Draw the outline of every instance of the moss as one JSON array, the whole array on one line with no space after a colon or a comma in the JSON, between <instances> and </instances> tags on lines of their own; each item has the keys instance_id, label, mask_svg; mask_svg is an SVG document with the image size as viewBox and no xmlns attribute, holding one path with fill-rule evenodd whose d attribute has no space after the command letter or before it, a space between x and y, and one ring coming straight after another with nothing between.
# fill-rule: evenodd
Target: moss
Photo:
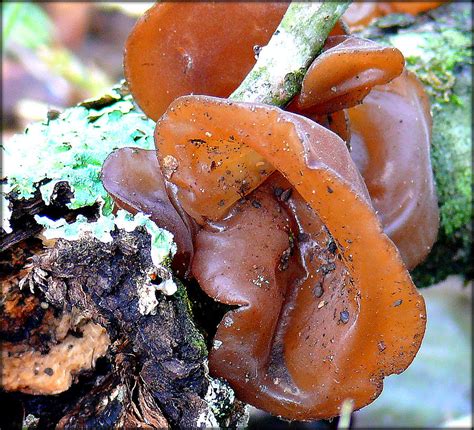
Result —
<instances>
[{"instance_id":1,"label":"moss","mask_svg":"<svg viewBox=\"0 0 474 430\"><path fill-rule=\"evenodd\" d=\"M440 213L440 229L438 239L427 260L412 273L417 286L423 287L431 285L445 278L449 275L459 273L469 279L473 278L472 259L472 224L473 220L472 201L472 79L471 71L472 61L472 46L471 10L460 5L452 4L441 14L435 26L423 22L420 30L412 29L393 35L385 36L384 41L399 48L405 55L408 68L417 74L430 96L432 106L433 124L431 157L437 188Z\"/></svg>"},{"instance_id":2,"label":"moss","mask_svg":"<svg viewBox=\"0 0 474 430\"><path fill-rule=\"evenodd\" d=\"M174 295L173 298L179 301L179 305L180 311L186 313L187 319L190 323L187 330L186 334L186 338L187 342L199 351L203 356L207 356L207 348L205 340L203 336L196 327L192 321L194 321L192 306L186 288L179 280L175 279L175 281L178 287L177 291Z\"/></svg>"},{"instance_id":3,"label":"moss","mask_svg":"<svg viewBox=\"0 0 474 430\"><path fill-rule=\"evenodd\" d=\"M468 279L472 279L474 275L472 265L472 223L473 219L472 204L472 167L471 163L472 139L471 119L472 115L472 98L471 94L472 86L470 71L467 67L463 72L457 74L456 82L452 89L452 95L460 102L454 103L445 103L442 109L436 109L433 113L433 129L432 152L431 157L436 181L440 211L440 229L438 239L427 260L413 272L413 276L418 286L428 286L445 278L450 274L461 273Z\"/></svg>"},{"instance_id":4,"label":"moss","mask_svg":"<svg viewBox=\"0 0 474 430\"><path fill-rule=\"evenodd\" d=\"M434 103L434 107L439 109L443 105L447 103L456 103L458 102L452 91L456 81L456 67L460 64L469 64L471 61L471 41L467 34L455 29L445 29L438 33L428 32L415 34L417 50L416 54L406 56L407 67L414 72L424 84ZM402 34L391 39L391 41L396 47L399 43L396 38L403 38L407 36ZM414 42L410 40L406 42Z\"/></svg>"}]
</instances>

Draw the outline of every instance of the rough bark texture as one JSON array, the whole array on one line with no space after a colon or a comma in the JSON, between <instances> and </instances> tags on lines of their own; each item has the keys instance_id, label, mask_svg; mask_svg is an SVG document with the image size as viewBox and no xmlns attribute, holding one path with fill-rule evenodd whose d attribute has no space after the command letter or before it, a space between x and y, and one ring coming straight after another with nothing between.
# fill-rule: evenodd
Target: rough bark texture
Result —
<instances>
[{"instance_id":1,"label":"rough bark texture","mask_svg":"<svg viewBox=\"0 0 474 430\"><path fill-rule=\"evenodd\" d=\"M257 62L242 83L229 98L236 101L257 102L283 107L300 91L302 81L307 69L321 50L328 35L338 20L347 8L351 1L340 1L305 3L293 2L289 7L282 21L269 42L267 46L263 47L259 54Z\"/></svg>"},{"instance_id":2,"label":"rough bark texture","mask_svg":"<svg viewBox=\"0 0 474 430\"><path fill-rule=\"evenodd\" d=\"M73 312L106 328L112 343L107 359L111 367L111 371L95 380L90 391L78 393L59 423L60 428L94 428L110 425L132 427L146 424L160 428L170 426L184 428L218 424L234 427L245 418L244 406L234 399L232 391L223 383L209 379L206 361L207 353L205 341L194 325L185 289L181 286L176 294L170 297L159 295L156 314L143 316L139 311L138 286L147 281L147 275L153 266L150 255L150 237L143 231L125 232L116 230L112 244L105 244L95 239L87 238L77 241L58 240L52 248L30 257L32 261L25 283L37 292L34 296L26 289L16 293L24 296L22 300L44 301L49 304L49 311L59 315L64 312ZM4 320L2 336L13 342L15 335L18 342L28 341L32 347L40 347L32 342L34 329L45 324L45 310L36 305L25 318L34 321L21 332L20 321ZM17 292L18 285L13 282L13 287ZM46 426L55 422L44 422ZM30 411L26 400L25 408Z\"/></svg>"}]
</instances>

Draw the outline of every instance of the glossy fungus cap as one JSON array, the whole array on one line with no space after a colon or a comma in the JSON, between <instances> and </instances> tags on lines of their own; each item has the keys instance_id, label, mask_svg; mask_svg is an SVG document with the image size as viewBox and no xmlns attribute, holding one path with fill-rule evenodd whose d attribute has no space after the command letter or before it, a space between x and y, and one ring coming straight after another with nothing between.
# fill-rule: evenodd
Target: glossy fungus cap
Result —
<instances>
[{"instance_id":1,"label":"glossy fungus cap","mask_svg":"<svg viewBox=\"0 0 474 430\"><path fill-rule=\"evenodd\" d=\"M404 71L404 74L387 85L375 87L362 104L349 110L352 137L351 141L352 155L362 174L369 191L373 204L382 222L385 231L397 246L408 268L412 269L426 258L437 237L439 218L437 198L430 157L431 117L428 98L421 84L413 74Z\"/></svg>"},{"instance_id":2,"label":"glossy fungus cap","mask_svg":"<svg viewBox=\"0 0 474 430\"><path fill-rule=\"evenodd\" d=\"M161 166L166 158L172 167L167 179L176 185L184 208L205 220L196 238L196 251L192 269L203 290L218 301L241 307L226 314L218 329L209 359L211 373L229 381L241 400L288 419L313 420L339 415L342 401L350 397L357 409L373 401L381 391L383 376L403 371L413 359L421 343L426 319L424 301L416 290L395 246L385 234L372 206L364 183L344 143L338 136L308 119L266 105L234 102L210 97L187 96L177 99L158 122L155 135ZM266 162L267 174L263 175L253 168L257 159ZM225 212L219 204L220 200L233 201ZM228 163L228 158L242 153L242 159ZM248 186L242 189L243 179L248 180Z\"/></svg>"}]
</instances>

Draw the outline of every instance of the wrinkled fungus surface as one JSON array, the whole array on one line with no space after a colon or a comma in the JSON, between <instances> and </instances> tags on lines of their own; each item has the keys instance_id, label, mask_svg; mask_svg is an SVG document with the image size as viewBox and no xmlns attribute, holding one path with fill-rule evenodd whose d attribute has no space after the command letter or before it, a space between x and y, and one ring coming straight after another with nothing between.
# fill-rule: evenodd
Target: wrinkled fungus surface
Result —
<instances>
[{"instance_id":1,"label":"wrinkled fungus surface","mask_svg":"<svg viewBox=\"0 0 474 430\"><path fill-rule=\"evenodd\" d=\"M374 88L362 105L349 109L351 129L352 156L361 171L373 202L374 207L378 212L386 233L396 244L408 268L412 269L427 256L437 236L439 220L437 199L430 159L431 116L428 99L421 84L413 74L406 72L401 76L388 84Z\"/></svg>"},{"instance_id":2,"label":"wrinkled fungus surface","mask_svg":"<svg viewBox=\"0 0 474 430\"><path fill-rule=\"evenodd\" d=\"M426 96L415 78L403 72L404 59L399 50L348 35L342 23L337 24L304 79L302 89L285 110L260 104L235 102L218 98L230 95L252 67L261 46L267 43L286 10L288 3L166 3L155 5L140 19L126 43L125 72L134 98L146 114L157 121L154 138L157 151L118 150L107 159L103 170L104 184L120 208L148 213L154 221L174 233L178 246L179 267L196 278L203 290L217 301L238 307L225 315L218 328L209 357L210 372L229 381L241 400L288 419L311 420L339 415L343 400L352 398L356 409L368 404L379 395L385 375L402 372L415 357L425 330L425 307L407 272L425 257L435 239L438 220L436 199L429 159L430 117Z\"/></svg>"},{"instance_id":3,"label":"wrinkled fungus surface","mask_svg":"<svg viewBox=\"0 0 474 430\"><path fill-rule=\"evenodd\" d=\"M371 402L380 392L384 375L402 372L412 360L420 345L425 325L424 301L417 292L394 245L385 235L370 202L366 187L344 143L338 136L308 119L265 105L232 102L210 97L187 96L177 99L157 124L155 138L161 165L167 157L173 157L175 168L167 179L176 185L184 207L200 217L205 225L197 235L192 271L203 289L218 301L241 306L226 314L218 329L210 359L211 373L229 380L242 400L288 419L317 419L338 415L344 398L353 398L357 409ZM265 162L265 175L253 168L260 162ZM239 168L232 157L243 153Z\"/></svg>"}]
</instances>

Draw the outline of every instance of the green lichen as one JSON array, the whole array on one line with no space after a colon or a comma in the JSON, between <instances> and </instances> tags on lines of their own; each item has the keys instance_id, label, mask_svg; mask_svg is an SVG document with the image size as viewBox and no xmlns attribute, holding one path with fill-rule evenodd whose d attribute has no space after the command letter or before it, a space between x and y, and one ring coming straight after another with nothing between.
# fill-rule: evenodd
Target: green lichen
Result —
<instances>
[{"instance_id":1,"label":"green lichen","mask_svg":"<svg viewBox=\"0 0 474 430\"><path fill-rule=\"evenodd\" d=\"M111 201L100 181L100 173L103 162L110 152L117 148L131 146L149 149L153 147L153 134L154 122L148 119L133 105L131 97L127 95L123 96L118 87L96 101L89 101L85 104L68 109L54 119L30 125L23 134L16 135L4 144L4 162L1 176L6 178L2 193L2 207L8 208L7 195L11 193L18 199L27 199L32 197L38 187L44 201L49 205L56 183L66 180L75 194L68 206L72 209L91 206L98 202L102 203L103 213L108 214L111 210ZM8 228L9 215L8 211L4 215L3 224Z\"/></svg>"},{"instance_id":2,"label":"green lichen","mask_svg":"<svg viewBox=\"0 0 474 430\"><path fill-rule=\"evenodd\" d=\"M300 69L286 75L284 81L283 88L285 93L293 95L298 93L301 89L301 85L306 71L304 69Z\"/></svg>"},{"instance_id":3,"label":"green lichen","mask_svg":"<svg viewBox=\"0 0 474 430\"><path fill-rule=\"evenodd\" d=\"M317 11L312 15L308 13L308 5L303 2L296 2L291 5L281 22L280 28L291 34L308 58L308 66L316 56L322 48L327 36L350 3L349 1L342 1L334 2L323 2L316 5Z\"/></svg>"},{"instance_id":4,"label":"green lichen","mask_svg":"<svg viewBox=\"0 0 474 430\"><path fill-rule=\"evenodd\" d=\"M170 256L174 255L176 251L176 246L173 241L173 235L169 232L159 227L145 215L141 213L133 215L123 210L119 210L116 214L105 215L101 214L97 220L89 223L86 217L79 215L74 222L70 223L63 219L54 221L45 216L36 215L35 220L45 228L43 235L48 239L56 239L61 238L69 240L78 240L85 236L93 237L105 243L110 243L113 239L111 233L117 228L130 232L134 231L137 227L143 227L151 237L151 247L150 252L152 261L155 267L160 267L166 264Z\"/></svg>"}]
</instances>

